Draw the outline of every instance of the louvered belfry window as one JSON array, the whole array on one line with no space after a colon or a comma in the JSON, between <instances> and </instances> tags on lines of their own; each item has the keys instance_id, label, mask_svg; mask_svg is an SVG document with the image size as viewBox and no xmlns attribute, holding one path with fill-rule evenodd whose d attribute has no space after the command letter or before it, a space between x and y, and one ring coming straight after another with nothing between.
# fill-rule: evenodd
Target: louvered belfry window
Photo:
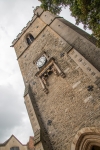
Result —
<instances>
[{"instance_id":1,"label":"louvered belfry window","mask_svg":"<svg viewBox=\"0 0 100 150\"><path fill-rule=\"evenodd\" d=\"M26 38L27 44L30 45L34 40L34 38L32 34L28 34Z\"/></svg>"}]
</instances>

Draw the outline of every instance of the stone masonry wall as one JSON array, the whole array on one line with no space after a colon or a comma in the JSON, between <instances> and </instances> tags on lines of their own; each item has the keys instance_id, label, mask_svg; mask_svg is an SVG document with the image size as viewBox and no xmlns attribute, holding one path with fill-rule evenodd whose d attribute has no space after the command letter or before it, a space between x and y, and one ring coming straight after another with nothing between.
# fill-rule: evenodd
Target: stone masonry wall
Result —
<instances>
[{"instance_id":1,"label":"stone masonry wall","mask_svg":"<svg viewBox=\"0 0 100 150\"><path fill-rule=\"evenodd\" d=\"M49 57L54 57L56 60L57 56L57 52L59 56L59 57L58 57L59 61L61 61L59 58L60 58L60 53L66 46L66 42L58 35L54 32L48 27L46 29L42 31L42 32L38 38L36 38L36 39L27 49L19 59L19 63L22 74L25 81L25 83L29 82L34 79L34 83L31 82L32 85L33 83L36 87L35 82L35 73L37 72L37 68L35 64L33 64L33 61L44 51L46 52L48 57L51 58ZM55 37L55 38L53 37L54 35ZM60 63L59 64L60 66Z\"/></svg>"},{"instance_id":2,"label":"stone masonry wall","mask_svg":"<svg viewBox=\"0 0 100 150\"><path fill-rule=\"evenodd\" d=\"M33 130L34 134L37 130L40 130L40 127L38 121L36 117L36 115L33 108L29 95L28 94L23 98L25 99L25 103L27 110L30 120Z\"/></svg>"},{"instance_id":3,"label":"stone masonry wall","mask_svg":"<svg viewBox=\"0 0 100 150\"><path fill-rule=\"evenodd\" d=\"M62 19L64 18L58 18L60 19L56 19L51 23L50 27L65 40L79 52L96 68L100 71L100 58L99 60L100 56L100 48L97 47L93 44L95 43L96 45L96 40L91 36L82 30L72 24L66 20Z\"/></svg>"},{"instance_id":4,"label":"stone masonry wall","mask_svg":"<svg viewBox=\"0 0 100 150\"><path fill-rule=\"evenodd\" d=\"M53 75L51 75L48 82L49 82L49 93L48 95L44 95L44 93L39 91L39 95L37 92L36 98L40 111L46 127L51 138L52 143L54 147L54 149L60 150L60 149L64 150L67 149L69 150L70 148L71 143L75 135L81 128L86 127L99 127L100 123L99 111L100 107L100 91L95 84L90 81L92 80L87 77L87 76L76 64L69 56L63 56L65 57L61 60L65 59L66 67L64 70L66 74L66 78L62 79L61 77L57 77ZM94 87L93 91L89 91L88 92L87 87L92 84ZM51 120L51 124L49 126L48 121Z\"/></svg>"},{"instance_id":5,"label":"stone masonry wall","mask_svg":"<svg viewBox=\"0 0 100 150\"><path fill-rule=\"evenodd\" d=\"M14 47L15 49L15 51L16 53L18 59L23 52L25 50L29 47L27 44L26 40L26 36L30 33L32 34L35 39L38 35L43 29L46 25L40 18L36 18L36 19L33 24L31 24L29 28L27 30L22 36L20 39L21 40L18 40Z\"/></svg>"},{"instance_id":6,"label":"stone masonry wall","mask_svg":"<svg viewBox=\"0 0 100 150\"><path fill-rule=\"evenodd\" d=\"M100 108L100 90L87 74L83 71L73 59L69 55L71 51L70 51L68 55L66 52L66 48L67 42L49 27L47 26L38 36L32 44L26 49L25 53L22 54L18 60L19 62L20 67L25 83L30 83L40 114L50 138L51 142L53 146L54 150L66 150L64 149L70 150L70 147L73 139L77 132L84 127L99 127L100 125L100 116L99 112ZM32 62L44 51L45 51L48 58L54 57L58 65L66 75L66 77L64 78L51 74L51 75L48 80L49 85L48 87L49 93L46 95L43 91L41 84L39 80L35 75L37 71L38 71L36 66L37 65ZM92 85L92 89L88 90L90 85L91 87ZM22 38L22 40L24 36L23 34ZM16 44L15 49L17 46Z\"/></svg>"}]
</instances>

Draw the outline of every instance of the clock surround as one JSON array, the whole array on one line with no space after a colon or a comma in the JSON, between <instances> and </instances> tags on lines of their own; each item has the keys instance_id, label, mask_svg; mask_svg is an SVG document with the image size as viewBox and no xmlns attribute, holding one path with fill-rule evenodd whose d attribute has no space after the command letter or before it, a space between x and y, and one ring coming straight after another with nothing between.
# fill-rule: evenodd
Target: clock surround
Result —
<instances>
[{"instance_id":1,"label":"clock surround","mask_svg":"<svg viewBox=\"0 0 100 150\"><path fill-rule=\"evenodd\" d=\"M50 75L53 73L57 76L62 76L60 77L65 78L66 77L64 72L62 72L62 71L57 64L54 58L50 58L50 60L44 65L46 66L44 66L34 75L38 77L42 86L44 92L47 94L49 93L49 91L47 87L48 85L49 87L49 83L47 81Z\"/></svg>"}]
</instances>

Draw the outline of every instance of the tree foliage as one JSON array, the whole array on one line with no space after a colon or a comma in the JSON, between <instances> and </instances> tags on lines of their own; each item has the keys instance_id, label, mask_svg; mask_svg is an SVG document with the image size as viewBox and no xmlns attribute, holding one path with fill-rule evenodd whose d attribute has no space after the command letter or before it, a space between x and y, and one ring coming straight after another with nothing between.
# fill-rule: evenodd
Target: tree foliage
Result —
<instances>
[{"instance_id":1,"label":"tree foliage","mask_svg":"<svg viewBox=\"0 0 100 150\"><path fill-rule=\"evenodd\" d=\"M77 26L79 23L83 23L85 29L90 28L88 29L92 30L92 35L96 38L98 42L97 41L99 48L100 46L100 0L40 0L41 2L41 6L44 10L48 10L55 14L59 14L61 11L62 7L64 7L69 6L71 13L72 16L75 17L76 21Z\"/></svg>"}]
</instances>

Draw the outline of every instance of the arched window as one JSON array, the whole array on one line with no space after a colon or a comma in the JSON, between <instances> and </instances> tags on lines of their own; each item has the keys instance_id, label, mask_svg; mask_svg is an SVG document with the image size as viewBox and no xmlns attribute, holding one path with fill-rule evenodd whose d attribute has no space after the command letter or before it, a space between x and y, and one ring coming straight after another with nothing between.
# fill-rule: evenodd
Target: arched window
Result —
<instances>
[{"instance_id":1,"label":"arched window","mask_svg":"<svg viewBox=\"0 0 100 150\"><path fill-rule=\"evenodd\" d=\"M11 147L10 150L19 150L19 147Z\"/></svg>"},{"instance_id":2,"label":"arched window","mask_svg":"<svg viewBox=\"0 0 100 150\"><path fill-rule=\"evenodd\" d=\"M34 41L34 37L30 34L28 34L26 38L27 44L29 45Z\"/></svg>"},{"instance_id":3,"label":"arched window","mask_svg":"<svg viewBox=\"0 0 100 150\"><path fill-rule=\"evenodd\" d=\"M100 147L98 146L93 146L91 150L100 150Z\"/></svg>"},{"instance_id":4,"label":"arched window","mask_svg":"<svg viewBox=\"0 0 100 150\"><path fill-rule=\"evenodd\" d=\"M100 128L92 127L87 127L83 128L79 131L78 132L74 138L71 146L71 150L100 150Z\"/></svg>"}]
</instances>

